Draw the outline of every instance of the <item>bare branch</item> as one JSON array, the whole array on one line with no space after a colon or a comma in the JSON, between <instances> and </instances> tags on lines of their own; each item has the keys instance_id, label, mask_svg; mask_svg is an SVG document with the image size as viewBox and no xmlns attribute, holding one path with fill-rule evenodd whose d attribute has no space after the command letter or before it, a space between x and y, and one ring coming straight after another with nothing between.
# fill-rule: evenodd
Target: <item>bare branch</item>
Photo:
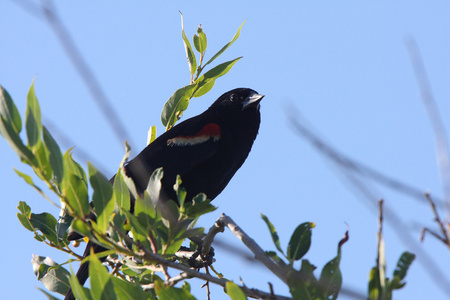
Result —
<instances>
[{"instance_id":1,"label":"bare branch","mask_svg":"<svg viewBox=\"0 0 450 300\"><path fill-rule=\"evenodd\" d=\"M423 241L425 233L426 232L428 232L440 240L450 248L450 239L448 229L444 224L444 222L440 217L435 204L431 197L431 196L428 192L424 194L426 198L429 202L433 213L435 217L435 221L438 223L442 236L427 228L423 228L421 236L421 241Z\"/></svg>"},{"instance_id":2,"label":"bare branch","mask_svg":"<svg viewBox=\"0 0 450 300\"><path fill-rule=\"evenodd\" d=\"M295 107L286 111L289 118L289 122L293 130L304 138L321 153L326 157L333 161L336 165L346 170L346 172L352 172L371 179L392 189L410 196L415 199L423 203L425 202L423 195L423 190L417 189L417 188L380 172L360 162L353 159L334 148L317 134L313 131L311 127L301 115ZM439 198L435 200L439 203Z\"/></svg>"},{"instance_id":3,"label":"bare branch","mask_svg":"<svg viewBox=\"0 0 450 300\"><path fill-rule=\"evenodd\" d=\"M369 204L369 209L374 212L378 198L374 194L367 181L362 181L368 177L377 180L368 173L360 172L357 167L361 166L364 168L369 168L354 161L340 153L322 139L309 128L305 122L299 122L298 113L295 108L289 110L288 114L290 122L295 132L305 138L327 159L334 164L341 173L343 177L357 193L357 199L365 198L364 204ZM450 283L441 268L439 263L425 250L419 245L415 237L412 237L410 233L406 230L407 226L399 215L385 204L384 207L384 215L387 222L397 235L399 239L409 248L413 250L417 255L418 262L423 266L425 270L436 285L438 287L446 293L450 293ZM395 189L410 195L417 199L424 201L423 193L415 188L402 183L398 181L393 181L392 184L385 184L389 187L395 187L398 182L399 185ZM380 173L379 174L387 180L391 178ZM364 177L359 175L365 175Z\"/></svg>"},{"instance_id":4,"label":"bare branch","mask_svg":"<svg viewBox=\"0 0 450 300\"><path fill-rule=\"evenodd\" d=\"M445 239L437 233L432 230L429 229L425 227L424 229L423 227L420 236L420 241L423 242L425 237L425 233L427 232L432 235L436 238L444 243L446 243Z\"/></svg>"},{"instance_id":5,"label":"bare branch","mask_svg":"<svg viewBox=\"0 0 450 300\"><path fill-rule=\"evenodd\" d=\"M385 277L386 279L385 271L386 265L385 254L385 250L383 234L383 199L380 199L378 203L379 216L378 217L378 231L377 235L378 239L378 246L377 244L378 251L377 264L379 280L381 288L381 292L380 299L386 299L386 290L387 292L386 282Z\"/></svg>"},{"instance_id":6,"label":"bare branch","mask_svg":"<svg viewBox=\"0 0 450 300\"><path fill-rule=\"evenodd\" d=\"M165 284L171 286L172 286L181 281L191 278L186 272L183 272L178 275L170 278L170 279L165 281ZM154 289L154 283L150 283L150 284L141 285L142 288L146 291L153 289Z\"/></svg>"},{"instance_id":7,"label":"bare branch","mask_svg":"<svg viewBox=\"0 0 450 300\"><path fill-rule=\"evenodd\" d=\"M434 133L436 154L438 166L440 172L442 185L444 190L444 203L447 214L447 218L450 218L450 168L448 142L447 143L446 132L441 117L432 93L430 84L428 80L422 58L417 44L413 38L411 38L406 41L406 45L410 55L411 60L422 96L422 101L425 107Z\"/></svg>"},{"instance_id":8,"label":"bare branch","mask_svg":"<svg viewBox=\"0 0 450 300\"><path fill-rule=\"evenodd\" d=\"M266 267L282 281L287 284L287 270L276 263L269 257L265 253L263 249L250 237L229 217L224 214L223 213L216 223L221 224L224 226L228 227L233 234L246 245L249 250L252 251L256 259L263 263Z\"/></svg>"},{"instance_id":9,"label":"bare branch","mask_svg":"<svg viewBox=\"0 0 450 300\"><path fill-rule=\"evenodd\" d=\"M213 242L216 235L221 232L224 232L224 227L222 226L216 221L214 225L210 228L208 234L204 237L203 241L202 252L204 254L206 254L210 252L212 242Z\"/></svg>"},{"instance_id":10,"label":"bare branch","mask_svg":"<svg viewBox=\"0 0 450 300\"><path fill-rule=\"evenodd\" d=\"M108 99L99 82L87 63L82 56L76 44L55 10L53 2L50 0L41 0L41 7L43 14L52 30L53 30L65 52L87 87L97 105L114 132L121 146L126 139L130 140L130 135L126 132L125 127L120 120L120 117L113 108Z\"/></svg>"},{"instance_id":11,"label":"bare branch","mask_svg":"<svg viewBox=\"0 0 450 300\"><path fill-rule=\"evenodd\" d=\"M152 252L144 247L139 242L135 241L125 234L119 230L112 224L110 222L110 226L115 229L120 236L129 243L135 245L140 251L139 253L135 253L135 256L142 259L153 261L165 266L183 271L187 277L192 278L194 277L217 284L223 287L225 287L228 280L215 277L209 274L201 273L195 270L178 263L166 260L165 258L157 254ZM241 285L240 287L248 297L251 297L259 299L276 299L282 300L291 299L291 298L280 296L275 296L275 298L271 295L267 293L254 289L250 289ZM235 225L232 220L224 215L219 219L220 221L223 216L227 218L226 221L231 221L230 226ZM170 282L171 278L167 279L167 281ZM149 288L150 284L146 287Z\"/></svg>"}]
</instances>

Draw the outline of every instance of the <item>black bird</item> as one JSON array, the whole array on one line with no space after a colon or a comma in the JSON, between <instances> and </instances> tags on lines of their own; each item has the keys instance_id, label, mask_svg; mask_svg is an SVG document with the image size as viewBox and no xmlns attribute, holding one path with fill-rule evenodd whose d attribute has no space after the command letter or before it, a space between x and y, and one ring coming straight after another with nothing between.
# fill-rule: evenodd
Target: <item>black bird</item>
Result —
<instances>
[{"instance_id":1,"label":"black bird","mask_svg":"<svg viewBox=\"0 0 450 300\"><path fill-rule=\"evenodd\" d=\"M144 193L151 175L155 169L162 167L164 172L161 184L161 201L176 200L176 195L173 188L178 173L181 177L183 186L187 192L186 201L190 201L195 196L200 193L205 193L210 201L218 196L244 162L248 155L259 130L260 120L259 104L264 96L251 89L245 88L237 88L222 95L203 113L180 123L160 136L125 166L126 175L133 179L138 194ZM78 282L83 285L88 277L88 263L83 263L77 273ZM84 256L89 255L90 247L94 247L94 252L101 252L105 249L89 241ZM70 289L64 299L74 299ZM79 239L79 235L74 235Z\"/></svg>"}]
</instances>

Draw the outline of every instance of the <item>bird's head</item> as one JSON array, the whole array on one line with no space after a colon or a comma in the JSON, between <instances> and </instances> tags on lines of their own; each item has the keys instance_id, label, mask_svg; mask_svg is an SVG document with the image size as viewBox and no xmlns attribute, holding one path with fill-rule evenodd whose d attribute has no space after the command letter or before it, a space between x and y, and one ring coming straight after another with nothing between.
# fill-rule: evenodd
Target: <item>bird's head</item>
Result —
<instances>
[{"instance_id":1,"label":"bird's head","mask_svg":"<svg viewBox=\"0 0 450 300\"><path fill-rule=\"evenodd\" d=\"M259 110L259 104L264 96L259 94L255 91L251 89L247 88L239 88L231 90L225 93L221 96L213 103L209 109L216 110L226 111L239 113L240 111L244 111L251 108Z\"/></svg>"}]
</instances>

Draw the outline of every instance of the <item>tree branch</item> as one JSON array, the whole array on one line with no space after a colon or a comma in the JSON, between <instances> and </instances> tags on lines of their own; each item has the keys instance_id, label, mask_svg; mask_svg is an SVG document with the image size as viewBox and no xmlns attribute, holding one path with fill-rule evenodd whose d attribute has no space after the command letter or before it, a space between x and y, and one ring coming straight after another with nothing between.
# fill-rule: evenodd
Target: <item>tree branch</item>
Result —
<instances>
[{"instance_id":1,"label":"tree branch","mask_svg":"<svg viewBox=\"0 0 450 300\"><path fill-rule=\"evenodd\" d=\"M437 162L441 177L442 187L443 185L444 204L447 214L447 218L450 218L450 166L448 145L445 128L437 106L432 93L430 84L427 77L424 64L417 44L413 38L411 38L406 41L406 45L410 55L411 60L419 87L422 96L421 98L429 118L435 139L435 146Z\"/></svg>"},{"instance_id":2,"label":"tree branch","mask_svg":"<svg viewBox=\"0 0 450 300\"><path fill-rule=\"evenodd\" d=\"M135 245L140 251L140 253L135 253L134 256L143 259L156 262L165 266L183 271L182 277L189 278L197 278L217 284L223 287L225 287L228 280L215 277L209 274L201 273L195 270L181 264L167 260L163 257L142 246L142 244L132 239L127 235L122 232L112 224L110 222L110 226L115 229L120 236L129 243ZM247 296L258 299L283 300L292 299L284 296L273 295L256 289L251 289L244 286L239 286ZM235 227L234 231L242 233L246 236L242 231L236 230L236 226L230 218L222 214L221 218L219 218L218 223L224 216L225 218L223 224L227 224L226 226L230 228L229 226L233 227L233 223ZM174 284L182 279L178 276L166 280L166 282ZM259 247L249 236L243 238L249 245L248 239L252 240L254 244L251 249L255 249L255 245ZM259 248L262 252L257 257L261 255L265 256L264 251L260 248ZM151 285L147 285L146 288L151 288Z\"/></svg>"},{"instance_id":3,"label":"tree branch","mask_svg":"<svg viewBox=\"0 0 450 300\"><path fill-rule=\"evenodd\" d=\"M249 250L252 251L256 259L263 263L266 267L282 281L287 284L287 270L276 263L270 258L266 255L264 250L250 237L229 217L224 214L223 213L216 223L221 224L224 226L228 227L233 234L246 245Z\"/></svg>"},{"instance_id":4,"label":"tree branch","mask_svg":"<svg viewBox=\"0 0 450 300\"><path fill-rule=\"evenodd\" d=\"M55 11L54 5L51 0L41 0L41 9L50 27L54 32L65 52L87 87L92 96L94 101L99 107L101 112L111 127L121 145L122 145L125 140L130 140L130 135L126 132L125 127L121 121L120 117L113 108L101 86L97 78L84 59L75 42Z\"/></svg>"}]
</instances>

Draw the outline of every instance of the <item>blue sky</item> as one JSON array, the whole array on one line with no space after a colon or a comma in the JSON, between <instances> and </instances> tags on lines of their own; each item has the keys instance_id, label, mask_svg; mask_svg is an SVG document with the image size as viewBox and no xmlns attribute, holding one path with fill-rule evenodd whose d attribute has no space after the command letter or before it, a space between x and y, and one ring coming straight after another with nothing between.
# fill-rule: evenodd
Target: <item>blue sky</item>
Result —
<instances>
[{"instance_id":1,"label":"blue sky","mask_svg":"<svg viewBox=\"0 0 450 300\"><path fill-rule=\"evenodd\" d=\"M260 216L261 212L267 215L278 230L282 245L286 246L295 227L306 220L315 222L312 247L306 258L320 269L335 256L337 244L349 224L351 240L344 245L341 266L345 288L365 294L369 271L376 259L377 210L344 179L339 170L293 130L287 116L293 106L325 140L341 152L385 174L441 198L442 188L436 161L433 133L422 102L405 41L412 36L420 47L433 94L446 128L450 131L450 56L450 4L441 2L355 2L323 3L292 1L281 4L267 1L218 3L185 2L161 3L138 1L134 3L108 2L66 1L57 5L57 11L117 113L136 155L145 145L148 127L155 124L159 133L163 132L160 115L163 104L176 89L189 83L189 75L181 37L179 9L183 12L186 32L190 39L200 23L208 37L207 57L211 56L230 40L242 22L247 20L237 41L218 61L222 62L244 56L227 75L217 80L212 92L191 102L184 119L202 112L222 93L237 87L249 87L266 96L261 104L262 121L259 135L249 157L225 190L213 203L220 208L200 221L200 225L210 227L223 211L230 216L265 249L274 250L269 234ZM26 94L33 79L45 122L64 150L74 146L73 155L84 164L87 159L96 165L108 176L115 172L123 155L123 141L118 140L51 29L42 17L35 17L13 1L2 1L0 24L0 83L8 90L23 114L25 109ZM406 278L407 286L394 294L395 299L446 299L445 290L436 278L440 271L447 283L450 279L450 257L443 244L428 236L422 244L416 243L422 227L437 228L427 202L415 199L360 177L361 181L368 184L374 199L384 198L386 206L395 211L402 222L394 226L384 225L388 274L392 272L401 253L405 250L419 254ZM39 196L16 176L11 167L30 173L4 141L0 141L0 183L4 212L0 221L4 275L8 274L8 288L2 291L4 298L46 299L35 287L43 287L34 277L30 261L33 253L62 262L69 258L40 244L19 223L16 216L18 201L26 201L35 213L47 211L57 215L58 211ZM288 295L287 290L279 280L259 266L217 247L215 268L229 278L239 282L239 275L247 286L268 291L267 282L273 282L275 293ZM246 250L229 231L220 236L224 242ZM191 286L199 300L206 297L199 281L192 281ZM439 269L430 271L422 256L423 252L430 256ZM415 245L404 244L398 232L411 237ZM220 288L214 288L213 299L226 299ZM442 216L450 216L440 207Z\"/></svg>"}]
</instances>

